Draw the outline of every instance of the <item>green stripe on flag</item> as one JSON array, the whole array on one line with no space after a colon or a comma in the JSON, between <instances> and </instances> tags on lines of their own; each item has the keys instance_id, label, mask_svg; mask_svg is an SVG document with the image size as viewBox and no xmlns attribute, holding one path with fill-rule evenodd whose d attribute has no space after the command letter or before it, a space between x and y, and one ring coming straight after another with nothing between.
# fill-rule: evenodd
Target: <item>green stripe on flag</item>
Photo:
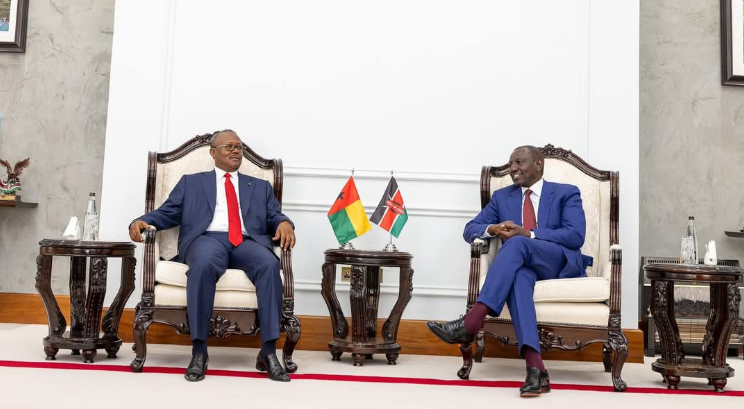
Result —
<instances>
[{"instance_id":1,"label":"green stripe on flag","mask_svg":"<svg viewBox=\"0 0 744 409\"><path fill-rule=\"evenodd\" d=\"M328 216L330 222L339 243L340 244L344 244L357 237L356 231L346 211L342 210Z\"/></svg>"},{"instance_id":2,"label":"green stripe on flag","mask_svg":"<svg viewBox=\"0 0 744 409\"><path fill-rule=\"evenodd\" d=\"M398 238L401 231L408 219L407 212L406 208L405 210L404 208L404 213L398 216L390 231L391 234L397 238Z\"/></svg>"}]
</instances>

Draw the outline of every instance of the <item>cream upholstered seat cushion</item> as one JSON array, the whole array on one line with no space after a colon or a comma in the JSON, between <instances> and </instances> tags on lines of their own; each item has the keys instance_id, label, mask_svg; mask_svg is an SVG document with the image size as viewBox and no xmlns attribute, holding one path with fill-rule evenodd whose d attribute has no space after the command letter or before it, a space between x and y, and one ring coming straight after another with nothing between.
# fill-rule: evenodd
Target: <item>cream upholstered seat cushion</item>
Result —
<instances>
[{"instance_id":1,"label":"cream upholstered seat cushion","mask_svg":"<svg viewBox=\"0 0 744 409\"><path fill-rule=\"evenodd\" d=\"M537 323L558 323L587 325L607 327L609 316L609 306L604 303L581 303L559 302L543 302L535 304ZM511 319L510 313L506 305L504 307L501 314L498 318L507 319Z\"/></svg>"},{"instance_id":2,"label":"cream upholstered seat cushion","mask_svg":"<svg viewBox=\"0 0 744 409\"><path fill-rule=\"evenodd\" d=\"M550 302L575 302L579 303L600 302L604 302L609 299L610 291L609 270L612 264L608 263L603 267L603 274L598 277L565 278L561 279L541 280L536 282L533 296L535 303ZM480 287L482 288L487 274L483 272L480 277Z\"/></svg>"},{"instance_id":3,"label":"cream upholstered seat cushion","mask_svg":"<svg viewBox=\"0 0 744 409\"><path fill-rule=\"evenodd\" d=\"M154 305L159 306L187 306L186 288L188 265L181 263L161 260L156 265L154 296ZM257 308L256 288L241 269L228 269L217 282L214 308ZM277 256L281 256L281 250L278 246L273 249ZM280 269L280 274L283 280L283 273Z\"/></svg>"},{"instance_id":4,"label":"cream upholstered seat cushion","mask_svg":"<svg viewBox=\"0 0 744 409\"><path fill-rule=\"evenodd\" d=\"M215 308L257 308L257 298L254 292L227 290L216 291L214 305ZM154 287L155 306L168 306L185 307L187 298L185 287L163 284L159 284Z\"/></svg>"}]
</instances>

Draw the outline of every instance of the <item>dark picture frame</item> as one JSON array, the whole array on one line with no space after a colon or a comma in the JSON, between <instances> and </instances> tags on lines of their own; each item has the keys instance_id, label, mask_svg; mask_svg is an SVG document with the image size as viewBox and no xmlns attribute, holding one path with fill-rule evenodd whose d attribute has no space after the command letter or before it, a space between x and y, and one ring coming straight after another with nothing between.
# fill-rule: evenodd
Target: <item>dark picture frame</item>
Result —
<instances>
[{"instance_id":1,"label":"dark picture frame","mask_svg":"<svg viewBox=\"0 0 744 409\"><path fill-rule=\"evenodd\" d=\"M744 28L733 22L734 17L738 18L740 22L744 25L744 17L739 8L740 13L735 13L736 8L734 2L740 2L743 0L721 0L720 5L721 41L721 51L722 85L727 85L744 86L744 58L738 58L735 56L744 56L744 50L736 50L742 51L742 55L734 51L735 44L742 44L744 37ZM734 32L735 27L740 28ZM742 59L742 61L737 60Z\"/></svg>"},{"instance_id":2,"label":"dark picture frame","mask_svg":"<svg viewBox=\"0 0 744 409\"><path fill-rule=\"evenodd\" d=\"M0 39L0 52L11 52L24 53L25 51L27 31L29 0L10 0L11 8L10 7L11 12L13 9L12 5L16 5L15 10L16 12L14 16L9 16L12 23L11 27L15 28L14 33L3 37L12 37L8 39ZM7 31L0 31L0 35L7 34L5 33L11 34Z\"/></svg>"}]
</instances>

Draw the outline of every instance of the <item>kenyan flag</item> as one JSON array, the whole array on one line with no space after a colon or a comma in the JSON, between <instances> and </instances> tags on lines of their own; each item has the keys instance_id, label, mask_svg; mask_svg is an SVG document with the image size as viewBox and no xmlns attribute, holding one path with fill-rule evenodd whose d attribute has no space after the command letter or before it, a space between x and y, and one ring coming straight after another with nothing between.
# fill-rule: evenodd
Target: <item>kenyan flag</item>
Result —
<instances>
[{"instance_id":1,"label":"kenyan flag","mask_svg":"<svg viewBox=\"0 0 744 409\"><path fill-rule=\"evenodd\" d=\"M385 193L381 199L375 211L369 220L378 225L385 230L388 231L397 238L408 219L408 217L404 202L395 179L392 176Z\"/></svg>"},{"instance_id":2,"label":"kenyan flag","mask_svg":"<svg viewBox=\"0 0 744 409\"><path fill-rule=\"evenodd\" d=\"M362 235L372 229L354 183L353 177L350 177L328 213L328 217L338 241L342 244L346 243L353 239Z\"/></svg>"}]
</instances>

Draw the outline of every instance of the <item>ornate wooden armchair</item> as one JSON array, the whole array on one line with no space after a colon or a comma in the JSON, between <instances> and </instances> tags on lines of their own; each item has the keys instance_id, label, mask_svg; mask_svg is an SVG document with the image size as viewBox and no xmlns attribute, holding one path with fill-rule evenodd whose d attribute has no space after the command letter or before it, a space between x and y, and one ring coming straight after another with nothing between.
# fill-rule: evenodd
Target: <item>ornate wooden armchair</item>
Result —
<instances>
[{"instance_id":1,"label":"ornate wooden armchair","mask_svg":"<svg viewBox=\"0 0 744 409\"><path fill-rule=\"evenodd\" d=\"M185 264L169 261L177 252L179 227L159 232L151 231L145 232L144 247L142 299L137 306L133 331L136 356L130 365L133 372L140 372L147 357L146 333L152 323L171 325L178 333L189 334L186 306L186 272L188 268ZM208 151L212 133L195 137L171 152L161 153L149 152L145 213L150 212L165 200L182 175L214 169L214 162ZM241 270L228 269L218 282L209 337L224 337L232 335L256 335L260 328L256 318L257 302L254 286ZM292 355L300 336L300 322L294 314L294 285L291 261L291 251L283 251L276 245L274 251L280 259L284 290L281 329L286 335L283 351L284 366L288 372L296 372L297 366L292 360ZM263 159L244 144L244 159L239 171L244 174L266 180L273 186L276 198L282 203L283 167L280 159Z\"/></svg>"},{"instance_id":2,"label":"ornate wooden armchair","mask_svg":"<svg viewBox=\"0 0 744 409\"><path fill-rule=\"evenodd\" d=\"M603 360L605 371L612 372L612 382L616 391L624 391L627 385L621 378L621 371L627 356L627 339L621 330L621 268L622 252L618 244L619 204L619 181L617 172L597 170L572 152L548 144L541 149L545 157L544 178L549 181L576 185L580 188L587 224L586 237L582 253L594 257L594 265L587 268L587 277L538 281L534 290L534 297L541 345L542 349L580 350L593 343L603 343ZM468 311L476 301L490 266L497 254L501 239L477 240L472 244L467 305ZM485 349L485 335L493 336L503 345L517 346L517 341L506 305L500 317L488 317L476 340L475 361L481 362ZM481 207L487 206L495 190L512 184L507 165L493 167L485 165L482 169L480 187ZM457 376L467 380L473 365L472 345L460 345L464 363Z\"/></svg>"}]
</instances>

